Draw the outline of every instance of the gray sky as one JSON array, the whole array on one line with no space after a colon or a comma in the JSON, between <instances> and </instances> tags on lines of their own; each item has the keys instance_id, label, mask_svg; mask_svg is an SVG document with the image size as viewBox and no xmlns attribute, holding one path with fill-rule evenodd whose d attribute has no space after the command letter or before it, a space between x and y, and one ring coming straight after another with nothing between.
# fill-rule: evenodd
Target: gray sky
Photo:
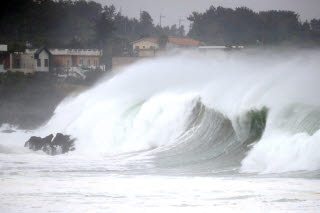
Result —
<instances>
[{"instance_id":1,"label":"gray sky","mask_svg":"<svg viewBox=\"0 0 320 213\"><path fill-rule=\"evenodd\" d=\"M179 23L179 17L185 20L183 23L188 29L189 22L185 19L192 11L203 12L211 5L235 8L236 7L245 6L256 11L276 9L277 10L292 10L298 12L300 15L301 20L316 18L320 18L320 0L94 0L103 4L111 5L111 4L115 5L118 10L121 8L123 14L129 17L134 17L138 18L140 9L148 11L153 18L154 24L158 24L160 14L165 16L162 21L162 26L170 25Z\"/></svg>"}]
</instances>

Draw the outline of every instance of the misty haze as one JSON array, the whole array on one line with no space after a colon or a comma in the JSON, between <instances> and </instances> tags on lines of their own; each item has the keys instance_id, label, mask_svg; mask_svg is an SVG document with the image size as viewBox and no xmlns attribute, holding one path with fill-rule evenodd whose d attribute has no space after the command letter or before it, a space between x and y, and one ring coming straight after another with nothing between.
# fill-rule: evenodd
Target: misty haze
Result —
<instances>
[{"instance_id":1,"label":"misty haze","mask_svg":"<svg viewBox=\"0 0 320 213\"><path fill-rule=\"evenodd\" d=\"M273 0L262 2L250 0L201 1L177 0L168 1L130 0L13 0L2 3L0 17L0 213L59 212L244 212L319 212L320 200L320 2L316 0L303 1Z\"/></svg>"}]
</instances>

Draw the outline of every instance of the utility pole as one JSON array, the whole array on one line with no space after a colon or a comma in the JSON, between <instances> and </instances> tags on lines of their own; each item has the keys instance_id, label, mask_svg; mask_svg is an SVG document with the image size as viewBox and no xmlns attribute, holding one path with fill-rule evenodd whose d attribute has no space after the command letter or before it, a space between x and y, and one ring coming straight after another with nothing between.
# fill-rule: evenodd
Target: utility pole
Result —
<instances>
[{"instance_id":1,"label":"utility pole","mask_svg":"<svg viewBox=\"0 0 320 213\"><path fill-rule=\"evenodd\" d=\"M179 30L181 27L181 23L184 22L184 19L181 19L181 17L179 17Z\"/></svg>"},{"instance_id":2,"label":"utility pole","mask_svg":"<svg viewBox=\"0 0 320 213\"><path fill-rule=\"evenodd\" d=\"M178 32L177 32L179 36L182 36L180 37L184 36L184 33L181 28L182 24L180 23L184 22L184 18L183 20L180 16L179 18L179 23Z\"/></svg>"},{"instance_id":3,"label":"utility pole","mask_svg":"<svg viewBox=\"0 0 320 213\"><path fill-rule=\"evenodd\" d=\"M162 18L164 18L166 17L161 15L163 14L160 14L160 27L162 27Z\"/></svg>"}]
</instances>

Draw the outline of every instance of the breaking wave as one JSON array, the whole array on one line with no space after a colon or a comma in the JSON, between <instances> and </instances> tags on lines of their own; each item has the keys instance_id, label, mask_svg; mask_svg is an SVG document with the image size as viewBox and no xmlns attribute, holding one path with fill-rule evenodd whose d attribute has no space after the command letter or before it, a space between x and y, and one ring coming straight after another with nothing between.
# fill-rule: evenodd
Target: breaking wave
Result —
<instances>
[{"instance_id":1,"label":"breaking wave","mask_svg":"<svg viewBox=\"0 0 320 213\"><path fill-rule=\"evenodd\" d=\"M9 152L8 143L20 144L32 135L45 136L52 133L61 132L72 135L77 138L75 155L94 155L99 154L118 155L122 153L131 153L147 157L153 168L163 169L178 168L199 172L229 169L242 172L279 173L295 171L315 171L320 169L320 99L318 94L320 74L316 68L320 65L318 52L305 52L303 57L285 54L274 55L268 52L263 54L243 53L222 53L212 56L199 56L188 53L183 55L142 61L129 67L114 77L100 83L92 89L74 98L69 99L60 104L51 120L44 126L32 132L0 133L0 152Z\"/></svg>"}]
</instances>

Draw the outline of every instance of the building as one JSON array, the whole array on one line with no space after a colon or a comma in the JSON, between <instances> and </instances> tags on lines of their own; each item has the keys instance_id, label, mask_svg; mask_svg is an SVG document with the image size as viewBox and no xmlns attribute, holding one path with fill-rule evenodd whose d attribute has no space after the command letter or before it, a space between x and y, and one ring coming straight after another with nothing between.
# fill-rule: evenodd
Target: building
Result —
<instances>
[{"instance_id":1,"label":"building","mask_svg":"<svg viewBox=\"0 0 320 213\"><path fill-rule=\"evenodd\" d=\"M94 49L50 49L51 54L52 52L53 60L53 66L56 67L86 67L95 68L100 66L100 58L102 55L102 50Z\"/></svg>"},{"instance_id":2,"label":"building","mask_svg":"<svg viewBox=\"0 0 320 213\"><path fill-rule=\"evenodd\" d=\"M133 42L132 43L133 56L144 57L146 57L155 56L159 54L159 52L163 52L163 48L162 50L160 50L157 38L147 37L146 37ZM203 45L203 43L199 41L190 38L184 37L168 37L168 38L165 49L184 49L197 48L201 45Z\"/></svg>"},{"instance_id":3,"label":"building","mask_svg":"<svg viewBox=\"0 0 320 213\"><path fill-rule=\"evenodd\" d=\"M155 56L156 54L156 50L159 49L158 41L159 40L151 37L146 37L133 42L132 41L133 56L146 57Z\"/></svg>"},{"instance_id":4,"label":"building","mask_svg":"<svg viewBox=\"0 0 320 213\"><path fill-rule=\"evenodd\" d=\"M20 55L20 64L21 68L30 69L30 68L38 72L62 72L70 70L80 70L84 69L88 70L93 69L100 67L100 58L102 55L102 50L94 49L49 49L42 47L38 49L27 49L25 53Z\"/></svg>"},{"instance_id":5,"label":"building","mask_svg":"<svg viewBox=\"0 0 320 213\"><path fill-rule=\"evenodd\" d=\"M169 37L166 43L165 48L160 48L158 39L150 37L145 37L133 42L132 43L132 57L123 56L121 57L112 57L112 70L120 70L124 67L134 63L144 58L157 56L166 54L166 50L181 49L197 49L201 45L205 45L201 42L190 38L184 37Z\"/></svg>"},{"instance_id":6,"label":"building","mask_svg":"<svg viewBox=\"0 0 320 213\"><path fill-rule=\"evenodd\" d=\"M41 48L33 50L28 49L27 48L25 52L15 52L10 54L10 70L16 72L32 73L35 72L51 72L52 70L51 62L52 58L52 54L51 54L50 50L45 47L41 47Z\"/></svg>"},{"instance_id":7,"label":"building","mask_svg":"<svg viewBox=\"0 0 320 213\"><path fill-rule=\"evenodd\" d=\"M50 63L53 68L57 68L78 67L84 67L95 68L100 66L100 58L102 55L102 51L95 49L51 49L41 48L37 50L31 49L27 49L26 52L28 54L33 54L35 55L41 53L43 58L36 58L38 64L42 67L45 65Z\"/></svg>"},{"instance_id":8,"label":"building","mask_svg":"<svg viewBox=\"0 0 320 213\"><path fill-rule=\"evenodd\" d=\"M133 48L133 50L148 49L158 49L159 47L158 43L158 39L150 37L147 37L140 39L136 41L132 42Z\"/></svg>"},{"instance_id":9,"label":"building","mask_svg":"<svg viewBox=\"0 0 320 213\"><path fill-rule=\"evenodd\" d=\"M36 62L35 71L40 72L52 72L52 54L50 50L45 47L41 47L35 52L33 57Z\"/></svg>"},{"instance_id":10,"label":"building","mask_svg":"<svg viewBox=\"0 0 320 213\"><path fill-rule=\"evenodd\" d=\"M51 72L63 76L68 76L72 75L78 77L85 78L84 73L91 70L99 68L102 69L104 68L100 65L100 58L102 55L102 51L95 49L49 49L45 47L42 47L38 49L28 49L24 52L17 52L10 54L7 60L8 69L15 72L33 73L34 72ZM1 56L0 59L1 62Z\"/></svg>"}]
</instances>

